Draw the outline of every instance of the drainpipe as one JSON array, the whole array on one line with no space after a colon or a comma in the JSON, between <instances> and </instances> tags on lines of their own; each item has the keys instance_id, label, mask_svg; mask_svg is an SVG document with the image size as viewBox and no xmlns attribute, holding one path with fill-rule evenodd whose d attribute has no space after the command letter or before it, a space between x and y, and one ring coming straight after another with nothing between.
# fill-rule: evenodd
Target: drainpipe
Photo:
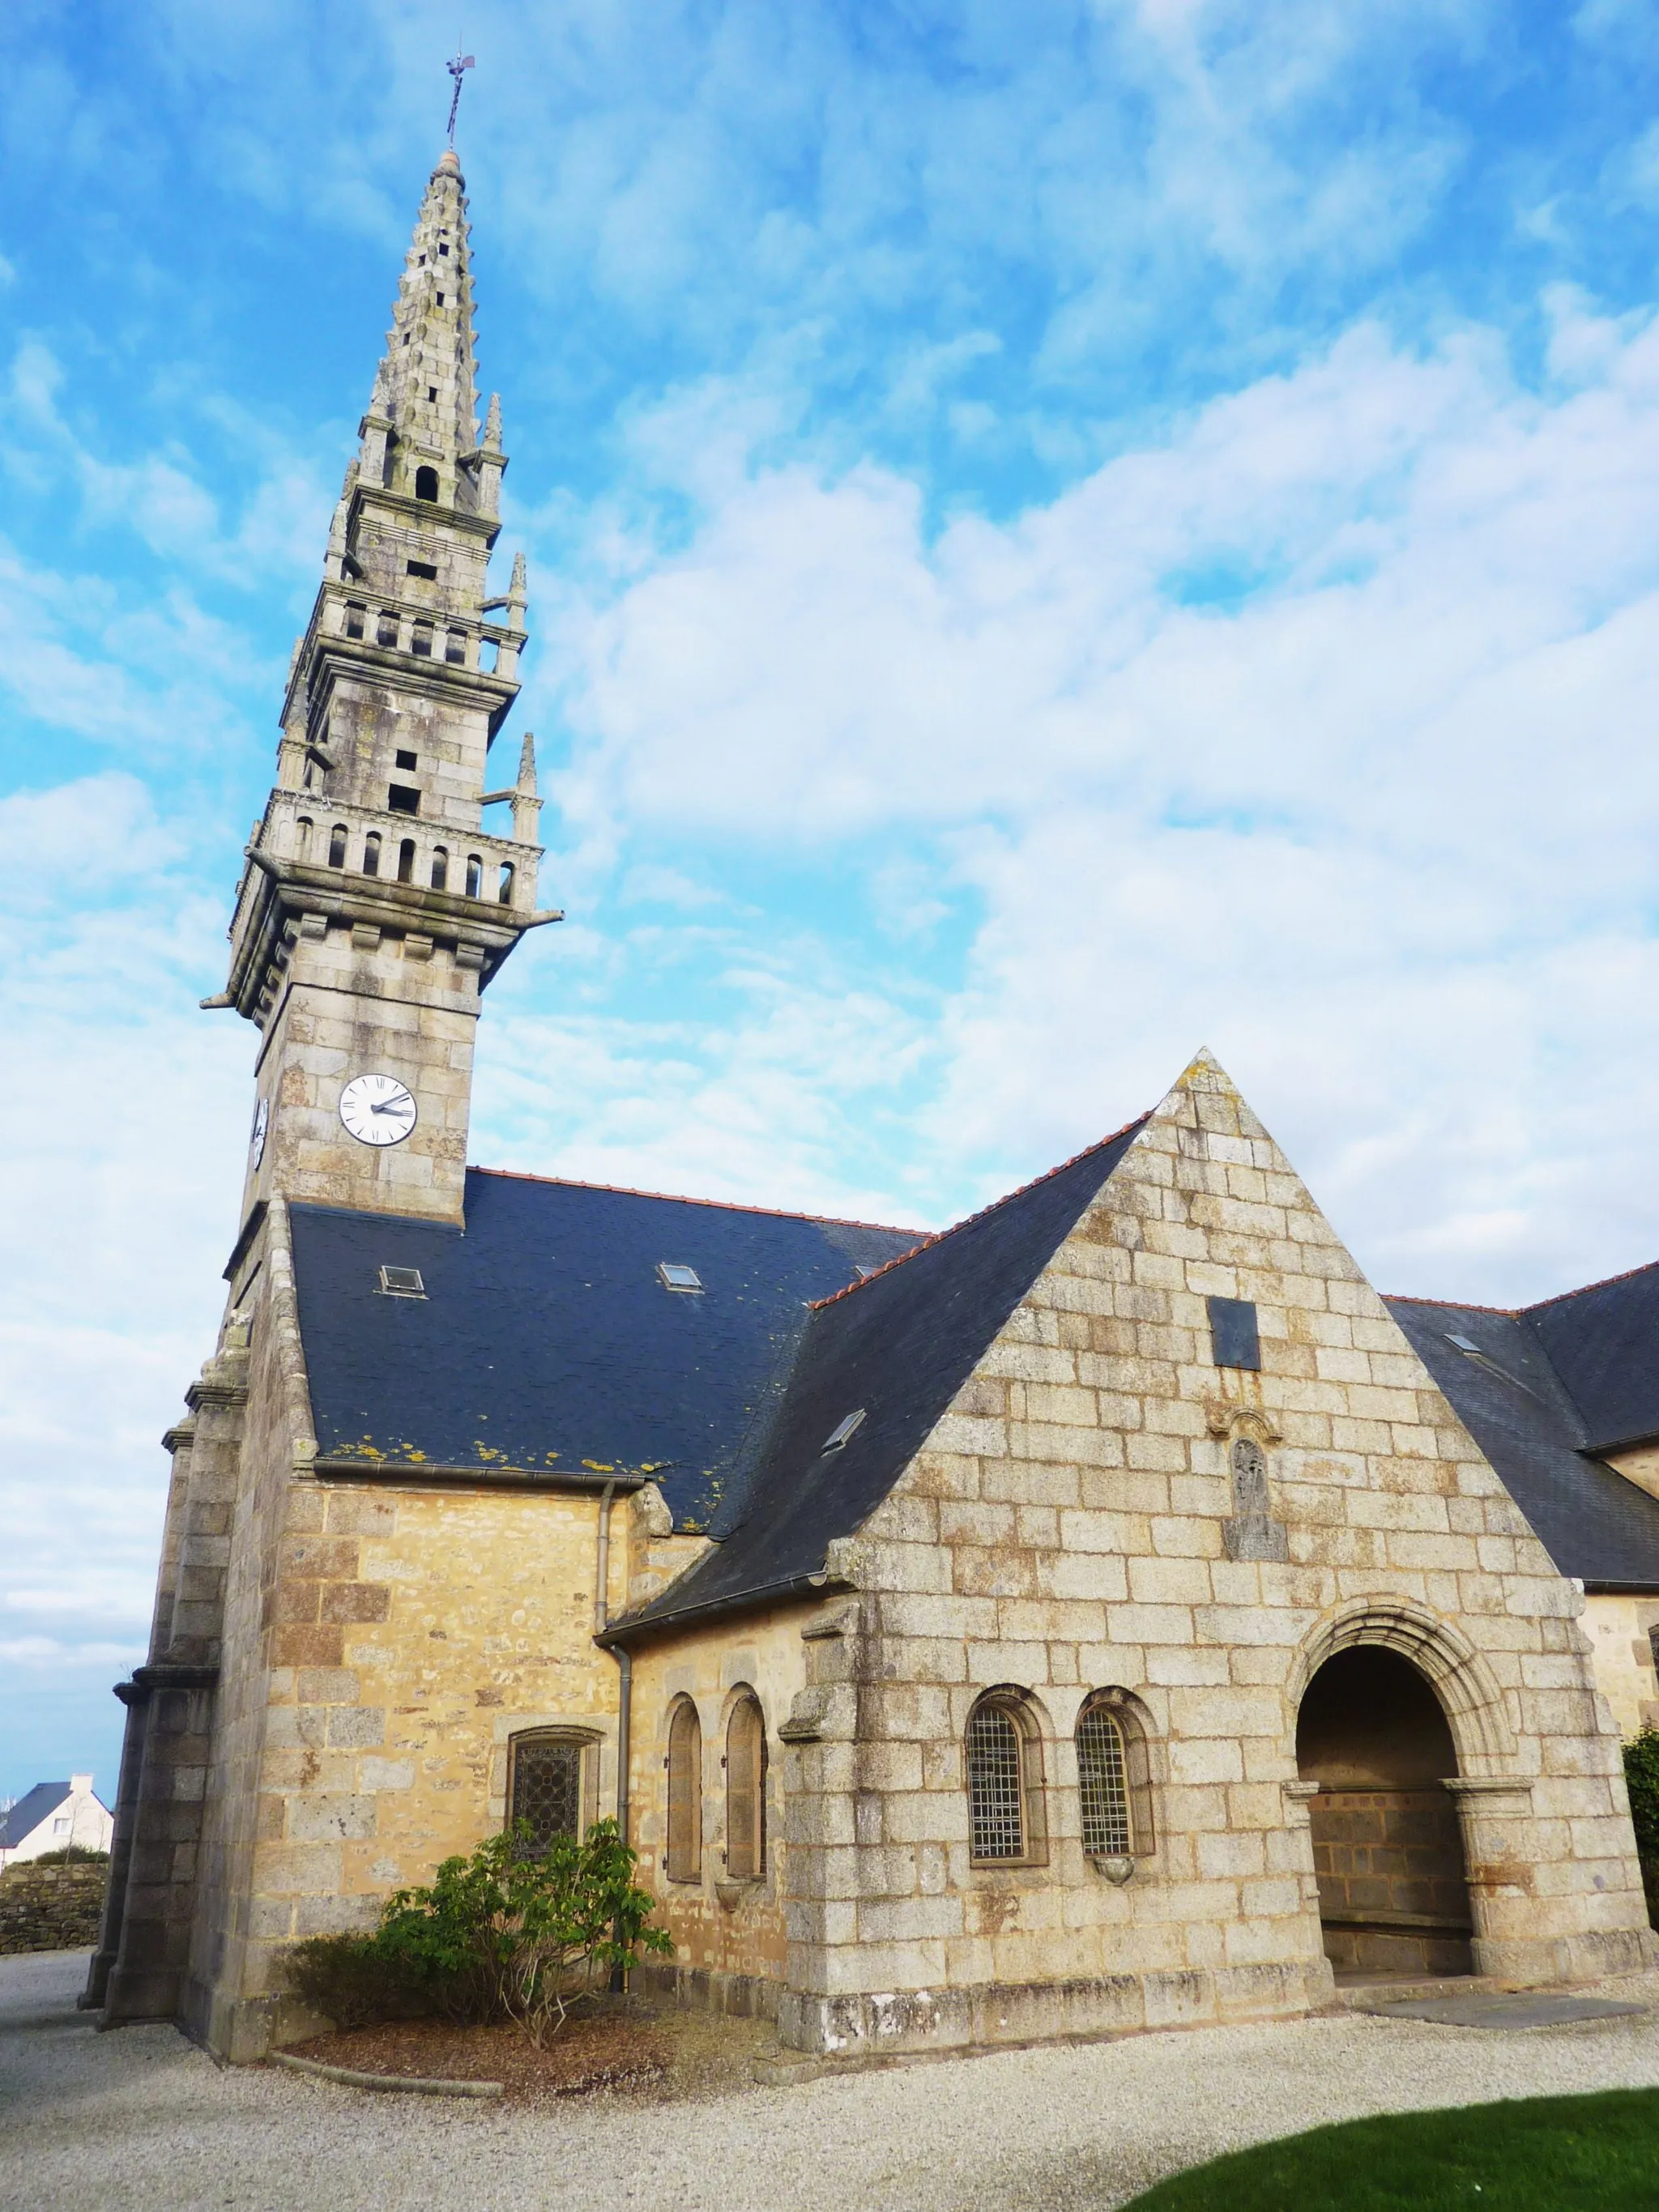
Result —
<instances>
[{"instance_id":1,"label":"drainpipe","mask_svg":"<svg viewBox=\"0 0 1659 2212\"><path fill-rule=\"evenodd\" d=\"M603 1634L608 1620L608 1585L611 1520L616 1487L615 1480L606 1480L600 1494L599 1510L594 1632L596 1638Z\"/></svg>"}]
</instances>

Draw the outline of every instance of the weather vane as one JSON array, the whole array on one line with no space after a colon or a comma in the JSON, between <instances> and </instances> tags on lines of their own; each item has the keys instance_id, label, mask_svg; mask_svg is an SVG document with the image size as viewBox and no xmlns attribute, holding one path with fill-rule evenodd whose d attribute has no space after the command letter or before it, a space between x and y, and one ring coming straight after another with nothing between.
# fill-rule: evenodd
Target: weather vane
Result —
<instances>
[{"instance_id":1,"label":"weather vane","mask_svg":"<svg viewBox=\"0 0 1659 2212\"><path fill-rule=\"evenodd\" d=\"M457 115L463 82L463 73L475 66L475 56L460 54L459 46L459 38L457 56L445 65L453 80L453 89L448 119L448 138L450 148L453 148Z\"/></svg>"}]
</instances>

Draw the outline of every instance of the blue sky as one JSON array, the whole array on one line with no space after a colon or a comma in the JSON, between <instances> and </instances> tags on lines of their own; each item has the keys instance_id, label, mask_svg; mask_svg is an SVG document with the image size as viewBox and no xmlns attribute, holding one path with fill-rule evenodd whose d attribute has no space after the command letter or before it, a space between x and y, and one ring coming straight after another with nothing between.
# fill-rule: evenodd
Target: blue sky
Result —
<instances>
[{"instance_id":1,"label":"blue sky","mask_svg":"<svg viewBox=\"0 0 1659 2212\"><path fill-rule=\"evenodd\" d=\"M472 1146L482 1162L934 1225L1050 1164L1157 1098L1200 1042L1227 1063L1381 1288L1514 1303L1659 1254L1656 675L1659 672L1659 9L1354 1L836 5L469 3L459 143L472 202L483 386L501 392L511 465L501 562L529 556L535 643L520 711L548 770L543 895L571 918L527 943L487 1002ZM240 1182L252 1034L194 1002L220 986L230 889L271 773L277 700L446 110L454 1L148 0L144 8L13 0L0 19L0 1138L9 1203L0 1212L0 1792L90 1765L112 1786L118 1714L107 1686L142 1651L165 1469L156 1442L210 1343Z\"/></svg>"}]
</instances>

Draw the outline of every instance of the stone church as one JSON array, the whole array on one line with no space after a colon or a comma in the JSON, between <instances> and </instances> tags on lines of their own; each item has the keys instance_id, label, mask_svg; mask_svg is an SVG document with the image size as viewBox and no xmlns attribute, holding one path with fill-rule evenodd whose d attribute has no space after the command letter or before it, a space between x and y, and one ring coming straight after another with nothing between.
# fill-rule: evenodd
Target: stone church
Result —
<instances>
[{"instance_id":1,"label":"stone church","mask_svg":"<svg viewBox=\"0 0 1659 2212\"><path fill-rule=\"evenodd\" d=\"M112 2021L170 2017L232 2060L313 2027L284 1990L286 1948L313 1932L371 1929L386 1895L515 1817L548 1835L615 1813L678 1949L653 1974L680 1998L768 2016L787 2046L851 2056L1303 2012L1332 2002L1335 1978L1478 1974L1534 1985L1635 1971L1654 1957L1620 1769L1620 1737L1658 1710L1650 1630L1659 1621L1659 1266L1516 1313L1379 1297L1221 1067L1201 1052L1151 1111L975 1217L935 1235L467 1167L469 1090L483 991L542 910L534 749L491 773L526 636L523 562L501 593L488 580L505 461L497 403L477 422L466 201L453 152L431 173L283 709L276 780L236 893L224 1007L255 1025L255 1107L222 1331L176 1427L149 1659L131 1679L108 1909L85 2001Z\"/></svg>"}]
</instances>

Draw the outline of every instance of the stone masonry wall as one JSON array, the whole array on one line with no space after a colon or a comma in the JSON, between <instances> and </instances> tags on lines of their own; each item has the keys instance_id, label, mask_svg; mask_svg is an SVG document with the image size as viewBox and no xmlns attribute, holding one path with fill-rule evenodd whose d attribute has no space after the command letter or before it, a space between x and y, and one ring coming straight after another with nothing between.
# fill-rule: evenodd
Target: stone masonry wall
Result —
<instances>
[{"instance_id":1,"label":"stone masonry wall","mask_svg":"<svg viewBox=\"0 0 1659 2212\"><path fill-rule=\"evenodd\" d=\"M684 1632L669 1641L645 1646L635 1656L632 1715L631 1837L640 1855L640 1880L660 1899L659 1918L675 1941L677 1953L669 1978L678 1986L693 1985L730 2009L736 2005L731 1983L781 1984L787 1958L782 1899L791 1889L782 1744L778 1733L805 1680L800 1608L797 1607ZM726 1875L726 1726L738 1692L745 1687L756 1692L766 1723L766 1857L762 1880L734 1884ZM683 1695L694 1700L702 1732L702 1866L696 1881L669 1880L665 1867L668 1729L672 1708ZM754 1993L745 1991L741 2009L755 2009Z\"/></svg>"},{"instance_id":2,"label":"stone masonry wall","mask_svg":"<svg viewBox=\"0 0 1659 2212\"><path fill-rule=\"evenodd\" d=\"M1631 1740L1645 1727L1659 1725L1659 1681L1656 1678L1652 1632L1659 1626L1659 1598L1595 1592L1586 1599L1583 1626L1594 1649L1596 1684L1607 1702L1622 1737Z\"/></svg>"},{"instance_id":3,"label":"stone masonry wall","mask_svg":"<svg viewBox=\"0 0 1659 2212\"><path fill-rule=\"evenodd\" d=\"M599 1500L594 1493L422 1483L415 1472L347 1480L309 1474L279 1412L275 1378L264 1368L249 1425L264 1473L249 1474L249 1536L231 1601L240 1689L227 1698L216 1794L222 1855L217 1941L201 1950L201 2031L217 2052L250 2058L303 2023L284 1990L283 1953L307 1935L369 1929L392 1889L428 1881L443 1856L470 1850L505 1818L509 1740L522 1729L562 1723L586 1732L594 1747L585 1820L614 1802L617 1669L592 1641ZM629 1579L628 1515L614 1506L608 1602L620 1611Z\"/></svg>"},{"instance_id":4,"label":"stone masonry wall","mask_svg":"<svg viewBox=\"0 0 1659 2212\"><path fill-rule=\"evenodd\" d=\"M83 1862L58 1865L23 1864L0 1872L0 1955L87 1948L96 1941L109 1870L106 1862Z\"/></svg>"},{"instance_id":5,"label":"stone masonry wall","mask_svg":"<svg viewBox=\"0 0 1659 2212\"><path fill-rule=\"evenodd\" d=\"M1597 1700L1577 1591L1560 1577L1369 1285L1222 1071L1201 1057L1146 1126L887 1500L831 1562L865 1593L844 1634L807 1647L816 1718L791 1764L790 1942L782 2032L806 2047L899 2047L1299 2009L1329 1990L1294 1724L1302 1687L1319 1659L1355 1640L1392 1643L1434 1681L1456 1740L1478 1965L1524 1981L1614 1971L1641 1964L1650 1947L1614 1733ZM1012 1869L969 1863L963 1741L975 1699L994 1683L1023 1688L1041 1745L1048 1863ZM1082 1855L1073 1730L1088 1692L1116 1686L1145 1723L1157 1837L1120 1887ZM1243 1435L1263 1448L1284 1559L1227 1556L1237 1540L1229 1449ZM1259 1375L1212 1364L1206 1295L1255 1301L1262 1339Z\"/></svg>"}]
</instances>

